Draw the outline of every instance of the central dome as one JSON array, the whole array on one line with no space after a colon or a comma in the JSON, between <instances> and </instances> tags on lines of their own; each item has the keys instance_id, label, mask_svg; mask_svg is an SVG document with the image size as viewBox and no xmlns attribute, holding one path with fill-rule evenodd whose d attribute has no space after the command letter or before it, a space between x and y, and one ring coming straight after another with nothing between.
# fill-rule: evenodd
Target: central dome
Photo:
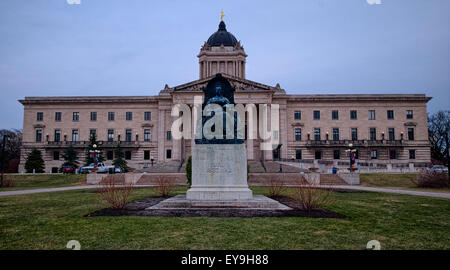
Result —
<instances>
[{"instance_id":1,"label":"central dome","mask_svg":"<svg viewBox=\"0 0 450 270\"><path fill-rule=\"evenodd\" d=\"M217 31L211 35L207 41L208 46L221 46L222 44L225 46L232 46L234 47L237 43L238 42L234 35L227 31L225 23L222 20L219 25L219 27L218 31Z\"/></svg>"}]
</instances>

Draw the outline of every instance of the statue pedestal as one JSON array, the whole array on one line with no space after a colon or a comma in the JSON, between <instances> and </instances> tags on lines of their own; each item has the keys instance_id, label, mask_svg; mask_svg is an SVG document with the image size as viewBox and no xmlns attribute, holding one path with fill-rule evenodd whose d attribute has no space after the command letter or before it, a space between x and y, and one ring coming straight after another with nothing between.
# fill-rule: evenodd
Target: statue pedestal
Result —
<instances>
[{"instance_id":1,"label":"statue pedestal","mask_svg":"<svg viewBox=\"0 0 450 270\"><path fill-rule=\"evenodd\" d=\"M253 197L252 191L248 188L247 179L247 161L245 144L195 144L192 150L192 186L187 192L186 199L200 201L215 201L238 200L251 200Z\"/></svg>"}]
</instances>

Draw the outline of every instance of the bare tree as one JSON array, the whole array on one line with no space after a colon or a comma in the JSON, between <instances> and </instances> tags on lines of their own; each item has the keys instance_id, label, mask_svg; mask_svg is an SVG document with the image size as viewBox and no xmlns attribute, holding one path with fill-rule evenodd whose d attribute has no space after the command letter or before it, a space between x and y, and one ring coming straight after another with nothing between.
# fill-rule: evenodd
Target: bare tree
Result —
<instances>
[{"instance_id":1,"label":"bare tree","mask_svg":"<svg viewBox=\"0 0 450 270\"><path fill-rule=\"evenodd\" d=\"M5 165L5 171L9 171L12 172L8 165L11 161L11 164L17 164L20 159L20 150L22 142L22 131L20 130L15 129L9 130L4 129L0 130L0 149L2 149L3 145L3 138L6 134L7 138L5 148L5 155L4 159ZM14 167L14 171L18 170ZM1 157L1 152L0 154L0 159Z\"/></svg>"},{"instance_id":2,"label":"bare tree","mask_svg":"<svg viewBox=\"0 0 450 270\"><path fill-rule=\"evenodd\" d=\"M443 162L449 167L450 163L450 140L450 111L442 111L442 110L428 117L429 139L431 146L431 152L432 158L439 160ZM450 173L448 177L450 183Z\"/></svg>"}]
</instances>

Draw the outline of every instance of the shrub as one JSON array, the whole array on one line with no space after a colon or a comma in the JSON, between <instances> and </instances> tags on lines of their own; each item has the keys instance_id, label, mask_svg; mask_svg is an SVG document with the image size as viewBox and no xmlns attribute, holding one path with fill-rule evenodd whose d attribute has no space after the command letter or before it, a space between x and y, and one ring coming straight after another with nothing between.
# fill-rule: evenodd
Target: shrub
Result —
<instances>
[{"instance_id":1,"label":"shrub","mask_svg":"<svg viewBox=\"0 0 450 270\"><path fill-rule=\"evenodd\" d=\"M186 164L186 175L187 181L189 188L192 184L192 158L190 155L189 157Z\"/></svg>"},{"instance_id":2,"label":"shrub","mask_svg":"<svg viewBox=\"0 0 450 270\"><path fill-rule=\"evenodd\" d=\"M309 212L310 211L331 204L331 191L325 189L321 189L321 188L314 184L310 183L304 179L293 189L293 195L294 199L298 201L302 209Z\"/></svg>"},{"instance_id":3,"label":"shrub","mask_svg":"<svg viewBox=\"0 0 450 270\"><path fill-rule=\"evenodd\" d=\"M15 182L13 181L12 177L5 175L4 174L2 181L2 186L0 187L13 187L15 186Z\"/></svg>"},{"instance_id":4,"label":"shrub","mask_svg":"<svg viewBox=\"0 0 450 270\"><path fill-rule=\"evenodd\" d=\"M25 169L27 173L33 173L33 171L36 173L43 173L44 171L45 166L44 161L42 157L42 153L40 150L34 149L27 155L27 157L25 165Z\"/></svg>"},{"instance_id":5,"label":"shrub","mask_svg":"<svg viewBox=\"0 0 450 270\"><path fill-rule=\"evenodd\" d=\"M435 172L426 172L426 171L417 175L416 179L412 180L412 181L417 187L432 188L443 188L450 187L447 174L443 173Z\"/></svg>"},{"instance_id":6,"label":"shrub","mask_svg":"<svg viewBox=\"0 0 450 270\"><path fill-rule=\"evenodd\" d=\"M157 176L156 182L157 184L156 192L161 196L164 197L168 197L174 185L173 181L172 181L166 176Z\"/></svg>"},{"instance_id":7,"label":"shrub","mask_svg":"<svg viewBox=\"0 0 450 270\"><path fill-rule=\"evenodd\" d=\"M100 197L101 202L112 208L117 209L123 209L128 202L130 196L134 188L132 183L126 184L125 183L125 177L122 173L117 175L108 175L102 179L101 183L102 187L99 189L98 193ZM120 183L124 183L123 185L119 186L117 184Z\"/></svg>"},{"instance_id":8,"label":"shrub","mask_svg":"<svg viewBox=\"0 0 450 270\"><path fill-rule=\"evenodd\" d=\"M283 178L279 179L276 179L280 177L271 177L270 181L269 192L269 197L277 197L281 195L285 189L284 179Z\"/></svg>"}]
</instances>

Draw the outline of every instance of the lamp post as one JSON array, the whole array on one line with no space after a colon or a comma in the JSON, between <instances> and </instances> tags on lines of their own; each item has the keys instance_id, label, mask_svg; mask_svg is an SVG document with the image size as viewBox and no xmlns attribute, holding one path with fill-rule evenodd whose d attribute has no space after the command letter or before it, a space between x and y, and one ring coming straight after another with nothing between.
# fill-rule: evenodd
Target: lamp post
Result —
<instances>
[{"instance_id":1,"label":"lamp post","mask_svg":"<svg viewBox=\"0 0 450 270\"><path fill-rule=\"evenodd\" d=\"M2 151L1 162L1 173L0 186L1 188L3 184L4 174L5 156L6 140L8 136L9 135L4 134L3 137Z\"/></svg>"},{"instance_id":2,"label":"lamp post","mask_svg":"<svg viewBox=\"0 0 450 270\"><path fill-rule=\"evenodd\" d=\"M352 172L357 169L354 168L355 162L355 156L356 150L357 149L353 148L353 144L350 143L348 146L349 148L345 151L348 153L349 153L350 164L349 168L348 168L350 172Z\"/></svg>"},{"instance_id":3,"label":"lamp post","mask_svg":"<svg viewBox=\"0 0 450 270\"><path fill-rule=\"evenodd\" d=\"M89 150L90 153L92 158L93 158L94 162L94 170L97 170L98 166L98 157L100 152L97 148L97 146L95 143L93 146L94 149L93 150Z\"/></svg>"}]
</instances>

